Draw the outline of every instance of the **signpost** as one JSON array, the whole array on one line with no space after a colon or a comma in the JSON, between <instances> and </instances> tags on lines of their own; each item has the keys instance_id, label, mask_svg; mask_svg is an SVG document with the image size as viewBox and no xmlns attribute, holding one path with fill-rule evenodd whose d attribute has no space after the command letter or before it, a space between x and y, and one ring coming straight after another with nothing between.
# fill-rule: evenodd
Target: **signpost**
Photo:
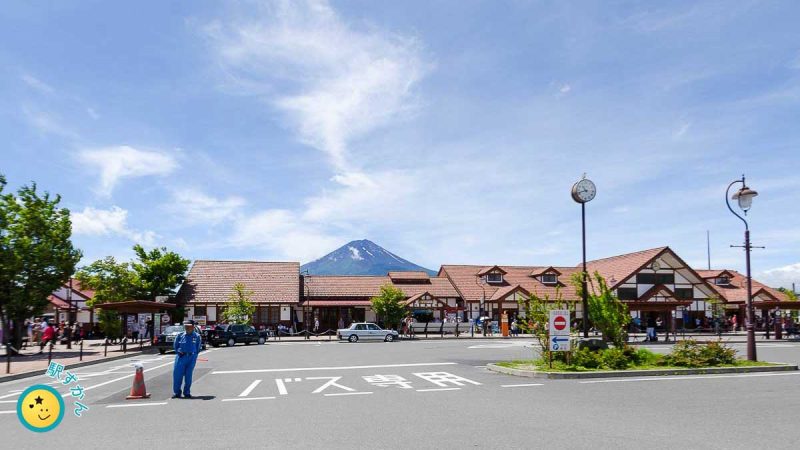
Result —
<instances>
[{"instance_id":1,"label":"signpost","mask_svg":"<svg viewBox=\"0 0 800 450\"><path fill-rule=\"evenodd\" d=\"M549 310L549 322L548 335L549 351L568 352L571 350L570 329L570 310ZM552 352L550 355L550 365L552 369Z\"/></svg>"}]
</instances>

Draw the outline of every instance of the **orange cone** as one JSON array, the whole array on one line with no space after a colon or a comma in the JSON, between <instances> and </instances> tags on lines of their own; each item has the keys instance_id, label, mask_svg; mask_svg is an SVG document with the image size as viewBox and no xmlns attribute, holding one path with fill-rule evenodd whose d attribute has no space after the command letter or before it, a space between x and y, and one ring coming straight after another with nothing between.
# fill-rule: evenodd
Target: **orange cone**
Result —
<instances>
[{"instance_id":1,"label":"orange cone","mask_svg":"<svg viewBox=\"0 0 800 450\"><path fill-rule=\"evenodd\" d=\"M130 393L126 398L127 400L134 399L138 399L149 398L150 394L146 392L146 390L143 373L143 366L137 363L135 375Z\"/></svg>"}]
</instances>

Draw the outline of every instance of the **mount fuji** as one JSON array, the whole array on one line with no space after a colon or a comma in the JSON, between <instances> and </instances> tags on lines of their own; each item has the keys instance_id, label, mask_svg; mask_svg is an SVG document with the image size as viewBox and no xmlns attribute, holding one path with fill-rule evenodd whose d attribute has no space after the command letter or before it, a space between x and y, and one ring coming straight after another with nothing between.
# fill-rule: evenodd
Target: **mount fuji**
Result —
<instances>
[{"instance_id":1,"label":"mount fuji","mask_svg":"<svg viewBox=\"0 0 800 450\"><path fill-rule=\"evenodd\" d=\"M314 261L301 265L301 271L307 270L309 274L316 275L385 275L390 271L423 271L435 276L436 272L408 261L392 253L378 245L368 240L356 240L348 243L336 250Z\"/></svg>"}]
</instances>

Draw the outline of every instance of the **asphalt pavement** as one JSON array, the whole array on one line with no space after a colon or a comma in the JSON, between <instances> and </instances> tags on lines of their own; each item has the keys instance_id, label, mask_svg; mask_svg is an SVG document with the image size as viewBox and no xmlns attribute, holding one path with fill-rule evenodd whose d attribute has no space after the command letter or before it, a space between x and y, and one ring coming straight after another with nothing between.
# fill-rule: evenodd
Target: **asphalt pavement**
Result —
<instances>
[{"instance_id":1,"label":"asphalt pavement","mask_svg":"<svg viewBox=\"0 0 800 450\"><path fill-rule=\"evenodd\" d=\"M79 380L67 386L47 375L0 384L0 431L4 448L74 447L89 448L330 448L709 448L795 448L795 418L800 410L800 372L585 380L533 380L486 371L485 364L502 360L531 358L533 351L529 338L509 341L473 339L361 343L313 342L290 342L212 349L200 355L192 391L196 399L170 399L173 355L146 355L73 370ZM21 391L37 383L51 383L64 397L66 413L60 425L47 433L33 433L22 426L14 410ZM799 343L759 343L759 357L768 361L800 363ZM149 400L125 400L133 381L133 362L142 363ZM84 400L74 398L69 388L79 384L84 388ZM77 418L73 412L77 400L90 407ZM659 352L669 351L668 345L650 347ZM734 344L742 353L744 344Z\"/></svg>"}]
</instances>

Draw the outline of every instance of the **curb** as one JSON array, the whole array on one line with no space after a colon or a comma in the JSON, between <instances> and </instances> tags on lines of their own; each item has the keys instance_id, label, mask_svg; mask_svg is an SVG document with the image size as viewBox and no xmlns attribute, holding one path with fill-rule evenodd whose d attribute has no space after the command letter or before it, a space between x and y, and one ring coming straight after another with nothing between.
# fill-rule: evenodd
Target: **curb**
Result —
<instances>
[{"instance_id":1,"label":"curb","mask_svg":"<svg viewBox=\"0 0 800 450\"><path fill-rule=\"evenodd\" d=\"M72 369L77 368L123 359L149 353L146 351L142 351L140 352L133 352L125 354L88 361L78 362L79 363L65 365L65 369ZM0 376L0 384L11 381L43 375L45 371L39 370L31 371Z\"/></svg>"},{"instance_id":2,"label":"curb","mask_svg":"<svg viewBox=\"0 0 800 450\"><path fill-rule=\"evenodd\" d=\"M539 372L528 370L523 370L505 367L491 363L486 366L488 370L509 375L532 378L551 379L580 379L603 378L618 378L652 376L699 375L741 373L778 372L798 371L798 365L783 364L776 366L727 367L718 367L687 369L632 370L628 371L605 371L583 372Z\"/></svg>"}]
</instances>

